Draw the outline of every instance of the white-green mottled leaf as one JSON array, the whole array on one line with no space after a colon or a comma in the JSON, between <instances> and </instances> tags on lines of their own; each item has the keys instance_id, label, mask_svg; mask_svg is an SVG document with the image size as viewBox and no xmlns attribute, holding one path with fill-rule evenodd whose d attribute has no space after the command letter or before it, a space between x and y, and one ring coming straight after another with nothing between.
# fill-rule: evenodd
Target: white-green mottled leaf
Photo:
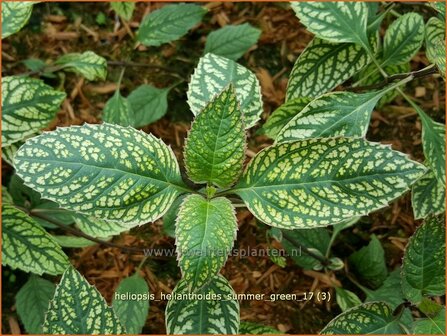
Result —
<instances>
[{"instance_id":1,"label":"white-green mottled leaf","mask_svg":"<svg viewBox=\"0 0 447 336\"><path fill-rule=\"evenodd\" d=\"M416 13L407 13L396 19L388 28L384 37L383 54L383 65L392 65L408 63L418 51L422 45L424 38L424 22L422 16Z\"/></svg>"},{"instance_id":2,"label":"white-green mottled leaf","mask_svg":"<svg viewBox=\"0 0 447 336\"><path fill-rule=\"evenodd\" d=\"M211 281L224 265L231 250L236 236L237 226L237 222L234 208L229 200L221 197L208 200L199 195L189 195L183 202L177 217L175 234L179 265L182 272L182 279L188 283L188 286L191 291L202 287Z\"/></svg>"},{"instance_id":3,"label":"white-green mottled leaf","mask_svg":"<svg viewBox=\"0 0 447 336\"><path fill-rule=\"evenodd\" d=\"M241 25L227 25L210 33L207 38L205 46L204 54L211 53L231 59L235 61L244 55L252 46L256 44L262 31L249 25L251 24L246 23Z\"/></svg>"},{"instance_id":4,"label":"white-green mottled leaf","mask_svg":"<svg viewBox=\"0 0 447 336\"><path fill-rule=\"evenodd\" d=\"M284 333L272 327L246 321L242 321L240 322L239 333L241 335L247 334L256 335L268 334L277 335L282 334Z\"/></svg>"},{"instance_id":5,"label":"white-green mottled leaf","mask_svg":"<svg viewBox=\"0 0 447 336\"><path fill-rule=\"evenodd\" d=\"M446 311L444 307L442 310L432 317L428 316L425 318L418 319L414 322L413 327L413 334L420 334L425 335L429 334L444 335L446 334Z\"/></svg>"},{"instance_id":6,"label":"white-green mottled leaf","mask_svg":"<svg viewBox=\"0 0 447 336\"><path fill-rule=\"evenodd\" d=\"M244 67L229 59L212 54L207 54L199 60L198 66L191 78L188 91L188 103L194 115L198 115L212 99L230 84L233 84L239 104L244 116L246 129L254 126L263 110L262 104L260 84L254 73Z\"/></svg>"},{"instance_id":7,"label":"white-green mottled leaf","mask_svg":"<svg viewBox=\"0 0 447 336\"><path fill-rule=\"evenodd\" d=\"M11 205L4 204L2 207L2 264L7 265L15 269L17 268L26 272L31 272L40 275L44 273L55 275L62 274L69 264L68 258L52 237L37 223L25 213Z\"/></svg>"},{"instance_id":8,"label":"white-green mottled leaf","mask_svg":"<svg viewBox=\"0 0 447 336\"><path fill-rule=\"evenodd\" d=\"M207 11L204 7L194 4L173 4L169 5L166 5L161 8L150 13L144 17L137 34L138 41L147 46L156 46L176 40L183 36L192 28L200 23Z\"/></svg>"},{"instance_id":9,"label":"white-green mottled leaf","mask_svg":"<svg viewBox=\"0 0 447 336\"><path fill-rule=\"evenodd\" d=\"M117 235L123 232L130 230L131 226L126 225L118 221L107 221L89 216L85 216L80 214L75 214L73 217L74 221L79 229L85 233L91 236L99 238L106 238Z\"/></svg>"},{"instance_id":10,"label":"white-green mottled leaf","mask_svg":"<svg viewBox=\"0 0 447 336\"><path fill-rule=\"evenodd\" d=\"M333 1L329 2L290 2L293 9L303 25L305 25L307 29L318 37L333 42L349 42L361 44L364 43L368 44L367 31L368 8L365 2L352 2Z\"/></svg>"},{"instance_id":11,"label":"white-green mottled leaf","mask_svg":"<svg viewBox=\"0 0 447 336\"><path fill-rule=\"evenodd\" d=\"M445 295L445 219L443 215L439 217L432 217L426 220L416 231L410 239L405 252L402 265L402 287L405 297L413 303L417 303L421 302L424 296L438 296Z\"/></svg>"},{"instance_id":12,"label":"white-green mottled leaf","mask_svg":"<svg viewBox=\"0 0 447 336\"><path fill-rule=\"evenodd\" d=\"M445 80L446 76L446 55L445 32L445 22L443 22L439 19L434 17L429 19L426 25L425 33L426 55L430 62L434 63L438 68L440 73Z\"/></svg>"},{"instance_id":13,"label":"white-green mottled leaf","mask_svg":"<svg viewBox=\"0 0 447 336\"><path fill-rule=\"evenodd\" d=\"M30 17L32 12L33 6L35 2L29 1L28 2L22 1L6 1L2 3L1 17L2 23L2 39L7 37L17 32L25 26L28 21Z\"/></svg>"},{"instance_id":14,"label":"white-green mottled leaf","mask_svg":"<svg viewBox=\"0 0 447 336\"><path fill-rule=\"evenodd\" d=\"M228 281L222 275L218 274L214 278L209 284L195 293L203 296L201 300L196 298L187 299L189 283L184 280L180 281L172 293L174 296L168 303L166 310L166 329L168 334L238 334L240 320L239 309L239 302L233 297L235 293ZM213 299L207 300L203 297L206 295L221 295L222 300Z\"/></svg>"},{"instance_id":15,"label":"white-green mottled leaf","mask_svg":"<svg viewBox=\"0 0 447 336\"><path fill-rule=\"evenodd\" d=\"M92 241L85 238L76 236L58 235L52 235L53 239L62 247L71 248L81 248L95 245L96 243Z\"/></svg>"},{"instance_id":16,"label":"white-green mottled leaf","mask_svg":"<svg viewBox=\"0 0 447 336\"><path fill-rule=\"evenodd\" d=\"M245 156L245 134L243 117L237 101L233 87L230 85L208 104L202 112L195 118L187 137L184 151L185 163L189 178L196 183L209 183L214 184L222 188L227 187L233 184L242 171L242 167Z\"/></svg>"},{"instance_id":17,"label":"white-green mottled leaf","mask_svg":"<svg viewBox=\"0 0 447 336\"><path fill-rule=\"evenodd\" d=\"M262 128L266 135L275 140L277 136L287 123L303 109L307 104L311 102L311 98L302 97L290 100L285 103L275 110L270 116L265 123Z\"/></svg>"},{"instance_id":18,"label":"white-green mottled leaf","mask_svg":"<svg viewBox=\"0 0 447 336\"><path fill-rule=\"evenodd\" d=\"M349 261L352 265L358 275L373 288L377 288L382 285L388 274L385 258L385 252L380 242L374 234L372 234L370 243L366 246L355 252L349 257Z\"/></svg>"},{"instance_id":19,"label":"white-green mottled leaf","mask_svg":"<svg viewBox=\"0 0 447 336\"><path fill-rule=\"evenodd\" d=\"M167 100L167 96L170 90L169 88L159 89L149 85L143 84L133 91L130 94L127 98L130 105L131 113L134 113L134 127L141 127L147 125L156 121L163 117L166 114L168 106Z\"/></svg>"},{"instance_id":20,"label":"white-green mottled leaf","mask_svg":"<svg viewBox=\"0 0 447 336\"><path fill-rule=\"evenodd\" d=\"M441 20L445 21L446 13L446 2L444 1L431 1L426 4L428 5L435 9L438 13L439 11L439 16Z\"/></svg>"},{"instance_id":21,"label":"white-green mottled leaf","mask_svg":"<svg viewBox=\"0 0 447 336\"><path fill-rule=\"evenodd\" d=\"M134 112L131 108L127 98L126 98L121 95L118 89L111 98L107 102L104 108L103 115L103 121L109 123L124 126L135 125Z\"/></svg>"},{"instance_id":22,"label":"white-green mottled leaf","mask_svg":"<svg viewBox=\"0 0 447 336\"><path fill-rule=\"evenodd\" d=\"M361 301L356 294L351 291L339 287L335 287L336 295L336 301L340 308L343 312L348 310L361 304L362 303Z\"/></svg>"},{"instance_id":23,"label":"white-green mottled leaf","mask_svg":"<svg viewBox=\"0 0 447 336\"><path fill-rule=\"evenodd\" d=\"M249 209L258 219L269 225L287 229L300 228L308 228L331 225L351 217L364 215L386 206L391 201L403 194L427 170L424 166L408 159L406 155L392 150L387 146L369 142L363 139L343 138L326 138L295 141L271 146L261 151L251 160L243 174L241 180L233 191L242 198Z\"/></svg>"},{"instance_id":24,"label":"white-green mottled leaf","mask_svg":"<svg viewBox=\"0 0 447 336\"><path fill-rule=\"evenodd\" d=\"M109 307L104 299L95 287L91 286L81 274L70 266L64 273L59 284L58 284L53 298L50 302L43 326L43 333L54 334L123 334L125 330L119 321L111 307Z\"/></svg>"},{"instance_id":25,"label":"white-green mottled leaf","mask_svg":"<svg viewBox=\"0 0 447 336\"><path fill-rule=\"evenodd\" d=\"M359 94L347 92L336 92L323 95L317 98L311 102L303 109L281 130L276 138L277 143L296 140L323 137L335 137L339 136L352 137L364 137L367 131L373 109L382 96L400 84L396 84L381 90Z\"/></svg>"},{"instance_id":26,"label":"white-green mottled leaf","mask_svg":"<svg viewBox=\"0 0 447 336\"><path fill-rule=\"evenodd\" d=\"M149 288L145 280L137 274L134 274L133 276L123 279L114 293L112 306L117 316L126 330L127 334L141 334L143 326L144 326L148 315L149 307ZM137 296L138 299L129 299L128 295ZM122 294L124 298L121 297Z\"/></svg>"},{"instance_id":27,"label":"white-green mottled leaf","mask_svg":"<svg viewBox=\"0 0 447 336\"><path fill-rule=\"evenodd\" d=\"M112 9L123 19L127 21L131 20L135 7L135 2L124 2L126 1L118 2L114 1L110 3Z\"/></svg>"},{"instance_id":28,"label":"white-green mottled leaf","mask_svg":"<svg viewBox=\"0 0 447 336\"><path fill-rule=\"evenodd\" d=\"M445 125L434 121L419 107L413 103L413 106L417 112L422 122L422 145L427 164L429 165L438 180L445 186L446 184L446 144L445 146L446 138L446 132Z\"/></svg>"},{"instance_id":29,"label":"white-green mottled leaf","mask_svg":"<svg viewBox=\"0 0 447 336\"><path fill-rule=\"evenodd\" d=\"M54 119L55 115L66 96L65 92L60 92L45 84L41 80L25 77L14 76L2 77L2 147L8 146L25 138L48 126L50 122Z\"/></svg>"},{"instance_id":30,"label":"white-green mottled leaf","mask_svg":"<svg viewBox=\"0 0 447 336\"><path fill-rule=\"evenodd\" d=\"M372 302L370 303L366 303L348 310L339 315L329 322L319 334L399 334L403 334L404 332L400 326L398 321L393 315L392 309L385 302Z\"/></svg>"},{"instance_id":31,"label":"white-green mottled leaf","mask_svg":"<svg viewBox=\"0 0 447 336\"><path fill-rule=\"evenodd\" d=\"M13 198L12 197L8 191L8 189L6 187L2 186L1 191L2 203L5 204L13 204L14 202Z\"/></svg>"},{"instance_id":32,"label":"white-green mottled leaf","mask_svg":"<svg viewBox=\"0 0 447 336\"><path fill-rule=\"evenodd\" d=\"M97 80L105 80L107 76L107 63L106 59L98 55L91 51L87 51L81 54L79 53L74 53L66 54L60 57L56 60L55 64L62 66L65 71L69 71L77 73L83 76L88 80L92 81Z\"/></svg>"},{"instance_id":33,"label":"white-green mottled leaf","mask_svg":"<svg viewBox=\"0 0 447 336\"><path fill-rule=\"evenodd\" d=\"M303 97L315 97L333 90L336 87L344 82L358 72L368 64L369 60L365 51L361 46L351 43L333 43L318 38L314 38L296 60L289 78L286 95L287 100Z\"/></svg>"},{"instance_id":34,"label":"white-green mottled leaf","mask_svg":"<svg viewBox=\"0 0 447 336\"><path fill-rule=\"evenodd\" d=\"M178 164L172 150L161 141L153 136L131 128L108 124L86 125L59 128L55 131L42 134L27 141L16 154L15 161L17 173L24 181L26 185L41 193L43 197L58 203L61 207L105 220L115 220L127 225L139 225L156 220L164 214L177 196L183 191L187 191L182 182Z\"/></svg>"},{"instance_id":35,"label":"white-green mottled leaf","mask_svg":"<svg viewBox=\"0 0 447 336\"><path fill-rule=\"evenodd\" d=\"M427 217L429 215L437 215L445 212L446 193L445 186L438 180L437 180L432 171L430 171L419 179L412 187L412 206L415 219L419 219Z\"/></svg>"},{"instance_id":36,"label":"white-green mottled leaf","mask_svg":"<svg viewBox=\"0 0 447 336\"><path fill-rule=\"evenodd\" d=\"M405 301L401 287L401 282L400 269L396 269L390 273L381 286L377 289L373 290L362 288L365 292L367 296L366 297L365 302L382 301L387 303L394 311L399 305Z\"/></svg>"},{"instance_id":37,"label":"white-green mottled leaf","mask_svg":"<svg viewBox=\"0 0 447 336\"><path fill-rule=\"evenodd\" d=\"M54 294L55 289L55 285L47 280L34 275L31 275L25 285L21 287L16 296L16 309L22 323L29 334L42 334L42 327L47 309L50 301Z\"/></svg>"},{"instance_id":38,"label":"white-green mottled leaf","mask_svg":"<svg viewBox=\"0 0 447 336\"><path fill-rule=\"evenodd\" d=\"M9 165L14 166L14 157L20 146L24 144L25 141L23 140L16 142L8 146L2 148L2 159L8 163Z\"/></svg>"}]
</instances>

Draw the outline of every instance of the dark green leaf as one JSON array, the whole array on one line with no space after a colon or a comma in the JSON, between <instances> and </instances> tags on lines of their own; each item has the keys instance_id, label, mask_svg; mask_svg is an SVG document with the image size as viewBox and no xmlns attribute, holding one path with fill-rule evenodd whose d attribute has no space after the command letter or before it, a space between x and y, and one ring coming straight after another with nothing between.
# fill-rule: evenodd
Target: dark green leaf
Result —
<instances>
[{"instance_id":1,"label":"dark green leaf","mask_svg":"<svg viewBox=\"0 0 447 336\"><path fill-rule=\"evenodd\" d=\"M156 121L163 117L166 114L168 105L167 100L167 96L170 90L169 88L163 89L159 89L149 85L142 85L130 93L130 94L127 98L131 109L130 113L134 115L134 127L141 127L147 125Z\"/></svg>"},{"instance_id":2,"label":"dark green leaf","mask_svg":"<svg viewBox=\"0 0 447 336\"><path fill-rule=\"evenodd\" d=\"M104 108L103 117L103 121L106 122L123 126L135 125L134 112L131 108L127 98L124 98L120 93L118 89L113 96L108 100Z\"/></svg>"}]
</instances>

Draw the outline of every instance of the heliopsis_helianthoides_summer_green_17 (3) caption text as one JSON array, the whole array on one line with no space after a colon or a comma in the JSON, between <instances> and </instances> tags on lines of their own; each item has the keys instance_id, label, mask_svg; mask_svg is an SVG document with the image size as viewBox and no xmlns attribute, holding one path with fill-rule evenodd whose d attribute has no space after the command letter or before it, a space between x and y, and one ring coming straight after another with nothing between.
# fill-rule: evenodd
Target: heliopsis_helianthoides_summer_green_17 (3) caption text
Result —
<instances>
[{"instance_id":1,"label":"heliopsis_helianthoides_summer_green_17 (3) caption text","mask_svg":"<svg viewBox=\"0 0 447 336\"><path fill-rule=\"evenodd\" d=\"M2 7L2 334L281 334L445 334L445 3L439 2L220 2L180 3L134 2L3 2Z\"/></svg>"}]
</instances>

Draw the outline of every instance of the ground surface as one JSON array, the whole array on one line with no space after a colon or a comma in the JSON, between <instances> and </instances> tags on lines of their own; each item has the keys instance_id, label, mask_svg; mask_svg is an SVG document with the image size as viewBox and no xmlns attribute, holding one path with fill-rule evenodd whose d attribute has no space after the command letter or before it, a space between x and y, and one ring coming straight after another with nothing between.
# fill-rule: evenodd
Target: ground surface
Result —
<instances>
[{"instance_id":1,"label":"ground surface","mask_svg":"<svg viewBox=\"0 0 447 336\"><path fill-rule=\"evenodd\" d=\"M27 72L21 61L30 57L45 60L53 60L64 53L91 50L113 61L130 61L166 67L169 71L146 67L127 67L122 86L124 95L143 83L150 83L158 87L166 87L188 77L202 53L205 35L227 23L236 24L247 22L263 30L260 42L240 62L256 72L261 82L265 106L264 119L283 102L288 76L295 60L312 38L285 4L257 3L216 3L205 4L211 10L202 24L179 41L156 48L135 47L135 43L131 36L144 14L160 6L159 4L139 3L132 20L127 27L118 24L107 3L44 3L36 6L29 24L19 33L3 42L2 59L2 75L8 75ZM230 258L222 272L228 278L237 293L299 293L307 291L333 291L330 277L323 273L303 271L289 260L286 268L280 268L267 257ZM385 248L389 269L399 266L406 241L419 223L413 220L409 193L389 207L364 219L357 225L343 233L335 243L334 254L343 259L360 247L366 245L372 232L376 234ZM289 333L316 333L334 316L340 312L336 303L243 301L241 305L241 319L272 326ZM110 66L107 81L90 83L75 75L67 74L63 78L47 79L52 86L63 86L69 98L50 127L99 122L103 105L114 91L121 67ZM121 279L133 273L143 255L125 255L120 249L96 246L87 248L67 250L74 265L110 301L114 290ZM399 97L387 107L374 112L367 139L387 143L421 161L423 157L420 139L421 125L414 112ZM186 102L186 83L180 83L169 96L169 112L163 119L143 129L171 144L180 159L184 139L192 117ZM444 122L445 96L442 79L431 77L412 82L406 90L435 120ZM171 291L180 277L175 258L150 258L143 270L151 291L155 293ZM3 274L3 298L2 307L3 333L21 332L14 306L14 294L27 278L24 273L5 270ZM141 227L115 238L114 242L124 245L174 248L174 240L162 234L162 224L160 220L153 224ZM240 225L236 247L267 248L266 227L256 221L247 210L239 210L238 215ZM166 302L152 302L144 333L165 333L164 312ZM265 137L256 135L257 126L250 131L248 148L250 156L272 142ZM360 293L346 277L344 271L338 271L335 276L347 288ZM412 63L412 69L419 69L428 63L422 51ZM396 11L418 10L418 5L406 6L398 5ZM99 13L105 14L106 23L99 26L95 19ZM3 172L6 181L12 169L4 163Z\"/></svg>"}]
</instances>

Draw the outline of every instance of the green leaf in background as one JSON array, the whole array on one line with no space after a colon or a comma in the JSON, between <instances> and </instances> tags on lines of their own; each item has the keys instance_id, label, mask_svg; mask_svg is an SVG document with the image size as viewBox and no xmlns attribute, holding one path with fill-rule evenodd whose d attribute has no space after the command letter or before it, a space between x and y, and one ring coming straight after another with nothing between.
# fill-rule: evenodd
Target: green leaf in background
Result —
<instances>
[{"instance_id":1,"label":"green leaf in background","mask_svg":"<svg viewBox=\"0 0 447 336\"><path fill-rule=\"evenodd\" d=\"M363 139L343 138L328 138L324 139L314 139L283 143L268 147L257 154L248 165L240 181L233 191L241 197L251 212L260 220L269 225L287 229L304 228L332 225L352 217L364 215L381 208L404 193L427 170L424 166L409 159L405 154L391 150L389 146L369 142Z\"/></svg>"},{"instance_id":2,"label":"green leaf in background","mask_svg":"<svg viewBox=\"0 0 447 336\"><path fill-rule=\"evenodd\" d=\"M109 123L124 126L133 126L135 123L134 116L134 112L131 108L127 98L126 98L121 95L118 89L114 94L107 102L104 108L103 115L103 121Z\"/></svg>"},{"instance_id":3,"label":"green leaf in background","mask_svg":"<svg viewBox=\"0 0 447 336\"><path fill-rule=\"evenodd\" d=\"M422 127L422 145L427 164L429 165L437 179L445 186L446 184L446 143L446 132L445 125L434 121L417 105L413 104L413 106L421 119Z\"/></svg>"},{"instance_id":4,"label":"green leaf in background","mask_svg":"<svg viewBox=\"0 0 447 336\"><path fill-rule=\"evenodd\" d=\"M58 235L52 235L53 239L62 247L71 248L80 248L92 246L96 244L98 244L92 241L85 238L76 236Z\"/></svg>"},{"instance_id":5,"label":"green leaf in background","mask_svg":"<svg viewBox=\"0 0 447 336\"><path fill-rule=\"evenodd\" d=\"M110 3L111 7L123 20L130 21L132 17L135 7L135 2L124 2L126 1L119 2L115 2L115 1Z\"/></svg>"},{"instance_id":6,"label":"green leaf in background","mask_svg":"<svg viewBox=\"0 0 447 336\"><path fill-rule=\"evenodd\" d=\"M148 315L149 307L149 288L145 280L139 274L135 274L130 277L122 279L115 293L114 293L112 306L117 317L118 317L125 329L127 334L141 334L143 326L144 326ZM137 297L137 299L129 299L126 295L133 295ZM124 298L121 297L123 294Z\"/></svg>"},{"instance_id":7,"label":"green leaf in background","mask_svg":"<svg viewBox=\"0 0 447 336\"><path fill-rule=\"evenodd\" d=\"M207 183L214 184L222 188L228 187L233 184L242 171L245 154L245 134L243 117L237 101L233 87L230 85L210 102L200 114L195 118L187 137L184 150L185 164L189 178L196 183Z\"/></svg>"},{"instance_id":8,"label":"green leaf in background","mask_svg":"<svg viewBox=\"0 0 447 336\"><path fill-rule=\"evenodd\" d=\"M16 142L8 146L2 148L2 159L8 163L9 165L14 166L14 157L20 146L24 144L25 141L23 140Z\"/></svg>"},{"instance_id":9,"label":"green leaf in background","mask_svg":"<svg viewBox=\"0 0 447 336\"><path fill-rule=\"evenodd\" d=\"M194 115L198 115L212 99L230 84L233 84L239 104L245 119L245 128L249 128L255 125L263 111L260 84L254 73L246 68L231 60L223 57L212 54L208 54L201 58L197 67L191 78L188 91L188 103Z\"/></svg>"},{"instance_id":10,"label":"green leaf in background","mask_svg":"<svg viewBox=\"0 0 447 336\"><path fill-rule=\"evenodd\" d=\"M445 33L445 23L439 19L434 17L429 19L426 25L425 33L426 55L430 62L435 64L438 68L441 75L445 80L446 76L446 56Z\"/></svg>"},{"instance_id":11,"label":"green leaf in background","mask_svg":"<svg viewBox=\"0 0 447 336\"><path fill-rule=\"evenodd\" d=\"M160 89L152 86L144 84L140 86L129 94L127 98L130 105L131 113L134 113L134 127L142 127L158 120L166 114L168 106L167 100L167 96L171 88Z\"/></svg>"},{"instance_id":12,"label":"green leaf in background","mask_svg":"<svg viewBox=\"0 0 447 336\"><path fill-rule=\"evenodd\" d=\"M21 321L25 327L25 330L30 334L42 334L43 332L42 327L47 309L48 309L49 302L53 297L55 289L55 285L47 280L34 275L31 275L27 282L21 288L17 293L16 298L16 309Z\"/></svg>"},{"instance_id":13,"label":"green leaf in background","mask_svg":"<svg viewBox=\"0 0 447 336\"><path fill-rule=\"evenodd\" d=\"M41 193L44 198L58 203L61 207L106 220L115 220L127 225L139 225L154 221L162 216L180 193L186 190L181 179L178 163L172 150L160 140L151 135L131 128L108 124L87 125L59 128L55 131L42 134L27 141L16 154L15 161L17 173L24 181L26 185Z\"/></svg>"},{"instance_id":14,"label":"green leaf in background","mask_svg":"<svg viewBox=\"0 0 447 336\"><path fill-rule=\"evenodd\" d=\"M23 139L28 136L33 134L48 126L51 121L53 120L60 105L66 97L66 93L55 90L40 80L26 77L14 76L2 77L2 147L8 146Z\"/></svg>"},{"instance_id":15,"label":"green leaf in background","mask_svg":"<svg viewBox=\"0 0 447 336\"><path fill-rule=\"evenodd\" d=\"M163 217L163 232L170 237L175 238L175 223L178 216L178 213L185 197L187 197L185 195L181 195L174 201L169 209L165 214Z\"/></svg>"},{"instance_id":16,"label":"green leaf in background","mask_svg":"<svg viewBox=\"0 0 447 336\"><path fill-rule=\"evenodd\" d=\"M15 269L17 268L26 272L31 272L40 275L44 273L55 275L62 274L69 264L68 258L54 239L31 218L25 213L11 205L4 205L2 207L2 264L7 265Z\"/></svg>"},{"instance_id":17,"label":"green leaf in background","mask_svg":"<svg viewBox=\"0 0 447 336\"><path fill-rule=\"evenodd\" d=\"M416 304L421 302L424 296L440 296L445 295L445 220L443 215L439 217L432 217L428 219L419 227L410 239L405 252L402 265L402 289L404 294L407 299Z\"/></svg>"},{"instance_id":18,"label":"green leaf in background","mask_svg":"<svg viewBox=\"0 0 447 336\"><path fill-rule=\"evenodd\" d=\"M414 13L407 13L396 19L388 28L385 34L383 49L383 59L382 66L408 63L419 50L422 45L424 38L424 21L421 15Z\"/></svg>"},{"instance_id":19,"label":"green leaf in background","mask_svg":"<svg viewBox=\"0 0 447 336\"><path fill-rule=\"evenodd\" d=\"M394 271L390 272L388 276L380 287L375 290L373 290L362 288L365 292L367 296L366 297L365 302L382 301L387 303L394 311L399 305L405 301L401 287L401 280L400 269L395 269Z\"/></svg>"},{"instance_id":20,"label":"green leaf in background","mask_svg":"<svg viewBox=\"0 0 447 336\"><path fill-rule=\"evenodd\" d=\"M436 10L439 14L440 19L444 22L445 21L446 13L446 3L443 1L431 1L426 4L429 6L430 6Z\"/></svg>"},{"instance_id":21,"label":"green leaf in background","mask_svg":"<svg viewBox=\"0 0 447 336\"><path fill-rule=\"evenodd\" d=\"M95 287L91 286L81 274L70 266L64 273L57 287L53 298L50 302L43 326L43 333L52 334L123 334L125 330L119 321L111 307L109 307L104 299Z\"/></svg>"},{"instance_id":22,"label":"green leaf in background","mask_svg":"<svg viewBox=\"0 0 447 336\"><path fill-rule=\"evenodd\" d=\"M412 206L415 219L420 219L425 218L429 215L437 215L445 212L446 190L444 185L437 179L432 171L429 171L414 184L412 188Z\"/></svg>"},{"instance_id":23,"label":"green leaf in background","mask_svg":"<svg viewBox=\"0 0 447 336\"><path fill-rule=\"evenodd\" d=\"M203 295L202 300L187 298L189 283L182 279L171 294L175 296L168 303L166 310L166 328L168 334L238 334L240 320L239 309L239 302L233 297L235 293L228 281L222 275L218 274L214 278L209 284L196 293ZM207 294L212 297L209 300L204 298ZM219 300L214 297L219 295L223 299Z\"/></svg>"},{"instance_id":24,"label":"green leaf in background","mask_svg":"<svg viewBox=\"0 0 447 336\"><path fill-rule=\"evenodd\" d=\"M106 238L117 235L123 232L130 230L131 227L122 223L119 221L107 221L100 219L79 214L75 214L73 217L74 221L79 229L85 233L91 236L99 238Z\"/></svg>"},{"instance_id":25,"label":"green leaf in background","mask_svg":"<svg viewBox=\"0 0 447 336\"><path fill-rule=\"evenodd\" d=\"M12 197L8 191L8 189L6 187L2 186L1 191L2 203L5 204L13 204L14 202Z\"/></svg>"},{"instance_id":26,"label":"green leaf in background","mask_svg":"<svg viewBox=\"0 0 447 336\"><path fill-rule=\"evenodd\" d=\"M377 237L373 234L370 242L368 245L355 252L349 257L349 261L352 265L359 276L373 288L377 288L381 286L388 275L383 247Z\"/></svg>"},{"instance_id":27,"label":"green leaf in background","mask_svg":"<svg viewBox=\"0 0 447 336\"><path fill-rule=\"evenodd\" d=\"M348 310L361 304L363 303L361 301L356 294L348 290L339 287L335 287L336 295L336 301L342 311L344 312Z\"/></svg>"},{"instance_id":28,"label":"green leaf in background","mask_svg":"<svg viewBox=\"0 0 447 336\"><path fill-rule=\"evenodd\" d=\"M32 12L33 6L35 2L29 1L25 2L25 1L6 1L2 3L1 17L2 25L2 39L7 37L17 32L25 26L28 21L30 17Z\"/></svg>"},{"instance_id":29,"label":"green leaf in background","mask_svg":"<svg viewBox=\"0 0 447 336\"><path fill-rule=\"evenodd\" d=\"M332 90L360 71L363 67L367 65L369 60L366 53L362 47L358 45L350 43L332 43L318 38L314 38L296 60L289 78L286 95L286 100L290 100L302 97L317 97Z\"/></svg>"},{"instance_id":30,"label":"green leaf in background","mask_svg":"<svg viewBox=\"0 0 447 336\"><path fill-rule=\"evenodd\" d=\"M105 80L107 76L107 63L106 59L98 55L91 51L87 51L81 54L79 53L74 53L66 54L58 58L55 62L56 65L60 65L63 70L77 73L81 75L87 79L91 81L98 80Z\"/></svg>"},{"instance_id":31,"label":"green leaf in background","mask_svg":"<svg viewBox=\"0 0 447 336\"><path fill-rule=\"evenodd\" d=\"M311 32L320 38L332 42L348 42L360 44L368 44L367 31L368 8L365 2L290 2L293 9L303 25Z\"/></svg>"},{"instance_id":32,"label":"green leaf in background","mask_svg":"<svg viewBox=\"0 0 447 336\"><path fill-rule=\"evenodd\" d=\"M30 58L23 61L21 62L31 71L42 71L47 65L44 61L39 59L34 58Z\"/></svg>"},{"instance_id":33,"label":"green leaf in background","mask_svg":"<svg viewBox=\"0 0 447 336\"><path fill-rule=\"evenodd\" d=\"M438 312L444 308L442 305L436 302L429 298L425 297L424 297L421 302L417 306L418 309L424 314L428 316L432 316L437 314Z\"/></svg>"},{"instance_id":34,"label":"green leaf in background","mask_svg":"<svg viewBox=\"0 0 447 336\"><path fill-rule=\"evenodd\" d=\"M444 307L442 310L437 313L434 317L430 317L418 319L414 322L413 329L413 333L415 334L428 335L426 334L446 335L446 311Z\"/></svg>"},{"instance_id":35,"label":"green leaf in background","mask_svg":"<svg viewBox=\"0 0 447 336\"><path fill-rule=\"evenodd\" d=\"M147 46L159 46L162 44L174 41L185 35L188 31L200 23L203 17L207 12L206 8L195 4L172 4L170 5L166 5L161 8L150 13L144 17L137 34L138 41Z\"/></svg>"},{"instance_id":36,"label":"green leaf in background","mask_svg":"<svg viewBox=\"0 0 447 336\"><path fill-rule=\"evenodd\" d=\"M323 95L317 98L311 102L303 109L281 130L276 138L276 143L313 138L338 137L338 136L351 137L364 137L367 131L373 109L379 100L388 92L400 84L399 83L387 87L381 90L360 94L356 94L348 92L336 92Z\"/></svg>"},{"instance_id":37,"label":"green leaf in background","mask_svg":"<svg viewBox=\"0 0 447 336\"><path fill-rule=\"evenodd\" d=\"M320 261L305 253L302 249L303 247L308 249L319 255L324 256L330 243L330 236L326 228L316 228L312 229L282 230L281 229L282 235L281 243L288 255L296 264L304 269L308 269L312 270L315 269L319 270L323 268ZM275 227L271 230L277 230Z\"/></svg>"},{"instance_id":38,"label":"green leaf in background","mask_svg":"<svg viewBox=\"0 0 447 336\"><path fill-rule=\"evenodd\" d=\"M208 200L199 195L191 195L186 197L181 206L176 223L176 243L179 265L182 272L182 279L187 282L188 287L191 291L202 287L211 281L224 265L233 246L233 242L236 237L237 225L237 221L234 208L229 200L221 197Z\"/></svg>"},{"instance_id":39,"label":"green leaf in background","mask_svg":"<svg viewBox=\"0 0 447 336\"><path fill-rule=\"evenodd\" d=\"M372 63L367 66L361 70L355 78L361 81L362 85L367 86L382 83L384 80L383 76L377 68L375 64ZM406 73L410 72L411 68L409 63L402 63L404 64L392 65L384 66L383 68L386 73L391 76L392 75ZM384 94L377 104L378 107L381 107L385 105L394 100L395 97L399 94L397 90L390 90ZM405 84L402 84L401 89L403 89ZM380 59L378 63L381 63Z\"/></svg>"},{"instance_id":40,"label":"green leaf in background","mask_svg":"<svg viewBox=\"0 0 447 336\"><path fill-rule=\"evenodd\" d=\"M262 129L266 135L273 139L275 139L280 132L289 121L302 110L303 110L306 105L311 102L311 98L302 97L290 100L285 103L275 110L269 117L262 127Z\"/></svg>"},{"instance_id":41,"label":"green leaf in background","mask_svg":"<svg viewBox=\"0 0 447 336\"><path fill-rule=\"evenodd\" d=\"M319 334L403 334L404 332L399 325L399 321L392 315L393 311L385 302L373 302L371 303L366 303L348 310L339 315L329 322Z\"/></svg>"},{"instance_id":42,"label":"green leaf in background","mask_svg":"<svg viewBox=\"0 0 447 336\"><path fill-rule=\"evenodd\" d=\"M227 25L210 33L207 38L205 46L204 54L210 53L228 58L235 61L244 55L250 48L256 44L261 34L261 30L253 27L250 24L246 23L241 25Z\"/></svg>"},{"instance_id":43,"label":"green leaf in background","mask_svg":"<svg viewBox=\"0 0 447 336\"><path fill-rule=\"evenodd\" d=\"M284 333L272 327L246 321L242 321L240 322L239 333L241 335L247 334L256 335L268 334L275 335L282 334Z\"/></svg>"}]
</instances>

